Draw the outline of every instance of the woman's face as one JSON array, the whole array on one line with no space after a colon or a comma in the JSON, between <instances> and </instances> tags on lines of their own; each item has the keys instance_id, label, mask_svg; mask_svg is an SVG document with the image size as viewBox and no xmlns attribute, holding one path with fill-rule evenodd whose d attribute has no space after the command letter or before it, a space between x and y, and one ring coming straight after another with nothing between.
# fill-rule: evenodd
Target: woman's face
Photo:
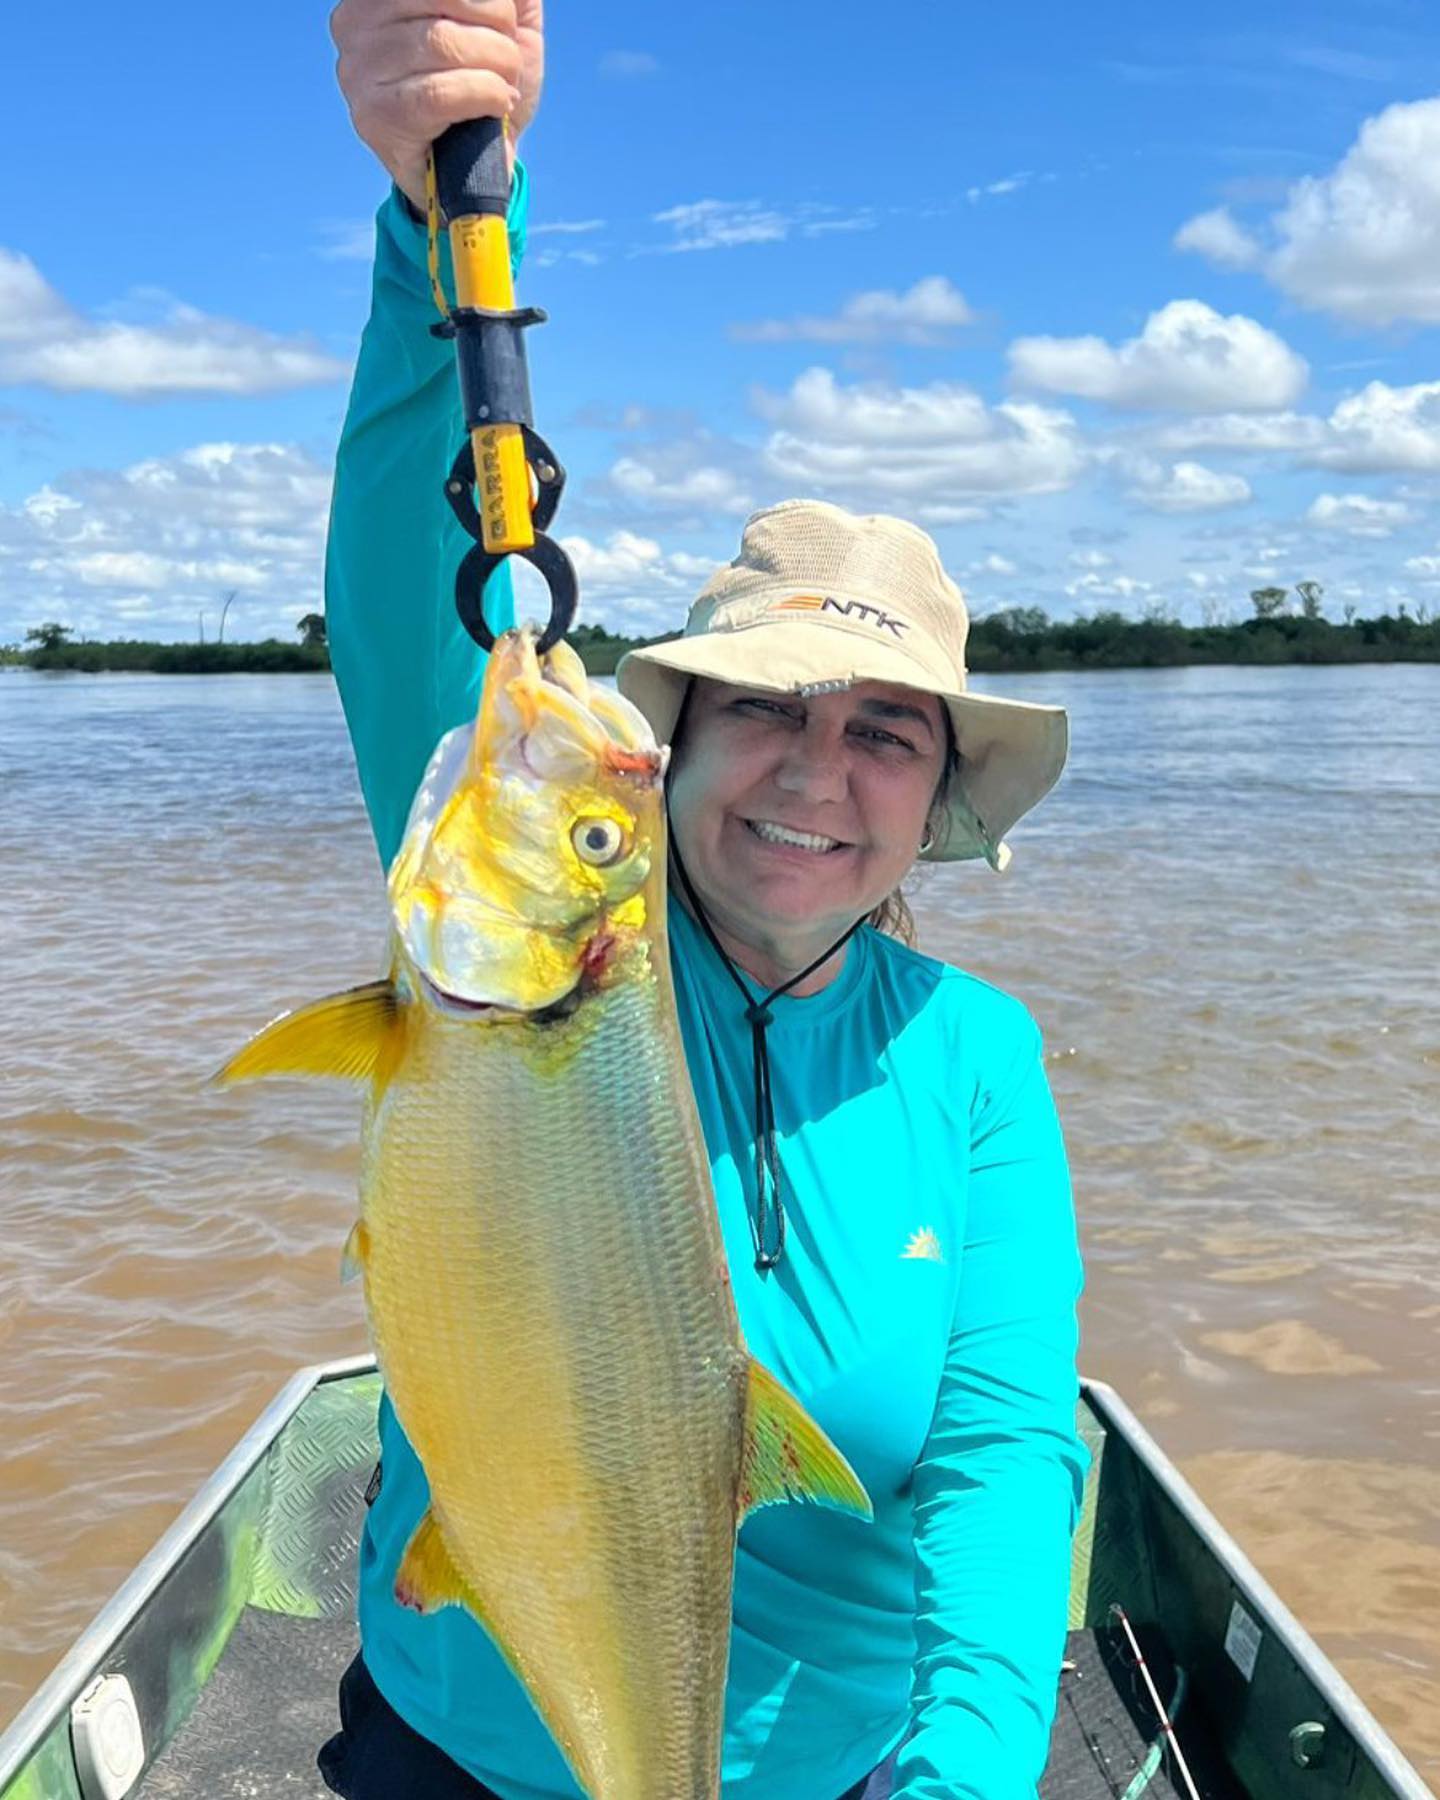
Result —
<instances>
[{"instance_id":1,"label":"woman's face","mask_svg":"<svg viewBox=\"0 0 1440 1800\"><path fill-rule=\"evenodd\" d=\"M820 948L885 899L909 868L918 850L945 759L947 739L939 700L895 684L865 681L839 692L804 697L695 681L670 782L670 815L684 864L713 923L743 943L761 946L816 940Z\"/></svg>"}]
</instances>

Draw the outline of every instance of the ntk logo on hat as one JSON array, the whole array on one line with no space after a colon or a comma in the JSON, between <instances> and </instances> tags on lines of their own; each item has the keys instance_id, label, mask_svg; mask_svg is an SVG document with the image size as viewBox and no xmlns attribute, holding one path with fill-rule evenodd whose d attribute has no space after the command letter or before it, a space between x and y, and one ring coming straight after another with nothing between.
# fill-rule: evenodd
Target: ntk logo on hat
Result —
<instances>
[{"instance_id":1,"label":"ntk logo on hat","mask_svg":"<svg viewBox=\"0 0 1440 1800\"><path fill-rule=\"evenodd\" d=\"M899 639L908 628L909 622L895 616L876 606L856 600L840 600L827 596L802 594L788 596L768 609L773 612L784 611L834 613L844 617L856 618L881 630L886 630Z\"/></svg>"}]
</instances>

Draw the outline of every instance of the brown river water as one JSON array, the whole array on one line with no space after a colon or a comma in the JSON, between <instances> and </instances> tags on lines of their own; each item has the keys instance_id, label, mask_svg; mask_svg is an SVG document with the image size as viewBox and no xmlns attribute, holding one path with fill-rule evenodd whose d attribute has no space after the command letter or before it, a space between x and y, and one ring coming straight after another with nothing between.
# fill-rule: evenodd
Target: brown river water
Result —
<instances>
[{"instance_id":1,"label":"brown river water","mask_svg":"<svg viewBox=\"0 0 1440 1800\"><path fill-rule=\"evenodd\" d=\"M1063 786L1017 834L1006 877L970 865L924 872L913 895L925 947L1021 995L1040 1020L1070 1148L1088 1266L1083 1367L1119 1389L1430 1781L1440 1783L1440 667L1123 672L988 680L988 689L1069 706L1075 747ZM354 1214L357 1104L329 1083L213 1093L202 1078L281 1007L375 975L384 943L383 891L333 687L322 677L89 677L0 671L0 1724L5 1722L295 1367L365 1347L359 1295L337 1283L339 1251Z\"/></svg>"}]
</instances>

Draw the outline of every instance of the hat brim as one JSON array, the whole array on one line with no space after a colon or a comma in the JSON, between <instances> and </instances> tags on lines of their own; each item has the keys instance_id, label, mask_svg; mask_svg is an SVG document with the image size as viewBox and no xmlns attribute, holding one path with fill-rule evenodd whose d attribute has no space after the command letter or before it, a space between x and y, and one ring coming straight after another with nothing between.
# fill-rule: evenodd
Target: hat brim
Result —
<instances>
[{"instance_id":1,"label":"hat brim","mask_svg":"<svg viewBox=\"0 0 1440 1800\"><path fill-rule=\"evenodd\" d=\"M914 656L884 640L870 642L802 620L766 619L744 627L702 633L628 652L617 668L618 689L644 714L661 743L670 741L689 680L699 677L762 690L792 693L826 684L881 680L933 695L947 705L962 765L947 797L946 816L923 860L952 861L982 857L1000 869L1008 858L1002 838L1054 786L1068 752L1068 719L1062 707L1010 700L945 686Z\"/></svg>"}]
</instances>

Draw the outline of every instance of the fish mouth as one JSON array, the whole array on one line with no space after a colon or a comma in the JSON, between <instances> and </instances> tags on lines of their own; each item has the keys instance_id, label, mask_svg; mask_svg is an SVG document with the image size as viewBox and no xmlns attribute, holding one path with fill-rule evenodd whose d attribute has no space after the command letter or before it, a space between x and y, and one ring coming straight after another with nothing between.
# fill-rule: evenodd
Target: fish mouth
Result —
<instances>
[{"instance_id":1,"label":"fish mouth","mask_svg":"<svg viewBox=\"0 0 1440 1800\"><path fill-rule=\"evenodd\" d=\"M471 1000L451 993L438 985L421 969L415 971L427 1000L442 1015L465 1020L521 1021L536 1024L547 1024L569 1017L579 1006L586 990L587 978L583 971L573 987L557 999L533 1010L508 1007L498 1003Z\"/></svg>"},{"instance_id":2,"label":"fish mouth","mask_svg":"<svg viewBox=\"0 0 1440 1800\"><path fill-rule=\"evenodd\" d=\"M422 970L417 969L416 973L427 999L441 1012L474 1019L489 1016L520 1016L516 1010L493 1003L471 1000L442 988Z\"/></svg>"}]
</instances>

